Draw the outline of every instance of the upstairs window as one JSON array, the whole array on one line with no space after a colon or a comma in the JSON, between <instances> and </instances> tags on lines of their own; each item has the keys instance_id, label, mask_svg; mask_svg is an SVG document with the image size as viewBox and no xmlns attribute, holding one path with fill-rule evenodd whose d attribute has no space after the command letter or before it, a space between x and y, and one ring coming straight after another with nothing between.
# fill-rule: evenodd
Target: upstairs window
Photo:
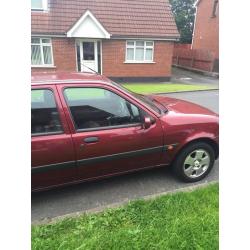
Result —
<instances>
[{"instance_id":1,"label":"upstairs window","mask_svg":"<svg viewBox=\"0 0 250 250\"><path fill-rule=\"evenodd\" d=\"M31 0L31 8L32 10L43 11L45 10L46 12L47 8L47 0Z\"/></svg>"},{"instance_id":2,"label":"upstairs window","mask_svg":"<svg viewBox=\"0 0 250 250\"><path fill-rule=\"evenodd\" d=\"M53 61L51 38L46 38L32 37L31 40L31 65L34 66L53 66Z\"/></svg>"},{"instance_id":3,"label":"upstairs window","mask_svg":"<svg viewBox=\"0 0 250 250\"><path fill-rule=\"evenodd\" d=\"M128 40L126 44L126 62L153 62L153 56L154 42L152 41L136 41Z\"/></svg>"}]
</instances>

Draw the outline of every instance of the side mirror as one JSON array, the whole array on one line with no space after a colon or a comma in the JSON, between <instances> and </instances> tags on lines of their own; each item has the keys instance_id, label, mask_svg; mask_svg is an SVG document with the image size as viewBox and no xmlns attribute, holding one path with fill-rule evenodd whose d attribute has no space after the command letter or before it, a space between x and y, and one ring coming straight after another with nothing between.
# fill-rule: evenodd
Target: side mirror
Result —
<instances>
[{"instance_id":1,"label":"side mirror","mask_svg":"<svg viewBox=\"0 0 250 250\"><path fill-rule=\"evenodd\" d=\"M152 122L150 118L151 117L144 117L144 121L143 125L144 129L146 129L150 128L151 124L152 126Z\"/></svg>"}]
</instances>

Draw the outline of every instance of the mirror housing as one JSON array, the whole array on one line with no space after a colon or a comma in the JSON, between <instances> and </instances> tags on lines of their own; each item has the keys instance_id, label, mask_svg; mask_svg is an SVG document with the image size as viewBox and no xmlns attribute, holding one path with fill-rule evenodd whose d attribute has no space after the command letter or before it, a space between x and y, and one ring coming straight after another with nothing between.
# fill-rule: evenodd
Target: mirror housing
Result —
<instances>
[{"instance_id":1,"label":"mirror housing","mask_svg":"<svg viewBox=\"0 0 250 250\"><path fill-rule=\"evenodd\" d=\"M149 117L144 117L144 120L143 125L144 129L146 129L150 128L150 127L152 124L151 118Z\"/></svg>"}]
</instances>

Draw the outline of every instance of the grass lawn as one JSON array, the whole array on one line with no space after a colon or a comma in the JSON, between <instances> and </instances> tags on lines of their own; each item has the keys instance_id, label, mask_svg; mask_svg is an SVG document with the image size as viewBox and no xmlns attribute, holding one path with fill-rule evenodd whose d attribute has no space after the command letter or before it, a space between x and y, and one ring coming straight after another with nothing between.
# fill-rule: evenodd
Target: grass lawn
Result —
<instances>
[{"instance_id":1,"label":"grass lawn","mask_svg":"<svg viewBox=\"0 0 250 250\"><path fill-rule=\"evenodd\" d=\"M211 250L218 249L218 221L219 207L218 194L219 188L217 183L206 187L189 192L166 195L150 200L145 201L141 200L131 202L123 207L114 209L109 209L101 213L84 215L77 218L65 219L52 224L32 226L32 250L52 250L56 249L71 250L89 249L97 250L101 249L105 250L128 249L143 249L147 250L152 249L159 250L163 249L178 250L194 250L198 249Z\"/></svg>"},{"instance_id":2,"label":"grass lawn","mask_svg":"<svg viewBox=\"0 0 250 250\"><path fill-rule=\"evenodd\" d=\"M155 93L165 93L170 92L189 91L202 90L213 89L213 87L204 85L181 84L169 83L156 83L136 84L132 84L128 83L130 84L123 84L123 86L131 91L142 94Z\"/></svg>"}]
</instances>

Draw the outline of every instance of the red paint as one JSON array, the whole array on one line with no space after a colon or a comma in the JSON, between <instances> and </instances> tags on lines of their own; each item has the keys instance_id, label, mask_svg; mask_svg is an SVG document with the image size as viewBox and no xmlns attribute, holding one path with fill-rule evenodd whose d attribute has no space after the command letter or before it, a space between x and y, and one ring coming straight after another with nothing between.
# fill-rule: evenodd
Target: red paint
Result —
<instances>
[{"instance_id":1,"label":"red paint","mask_svg":"<svg viewBox=\"0 0 250 250\"><path fill-rule=\"evenodd\" d=\"M218 115L200 106L187 102L176 99L152 95L148 97L155 99L158 106L164 105L169 111L165 114L160 115L146 106L145 104L132 95L114 85L106 78L100 75L81 73L69 73L51 74L34 74L32 77L32 88L49 88L54 91L55 97L60 114L60 118L64 129L64 134L56 135L32 136L32 168L47 165L65 162L74 162L70 168L51 170L47 172L32 174L32 189L37 190L93 179L105 177L152 167L159 165L167 165L171 163L181 148L191 141L199 139L205 139L209 140L215 144L218 144ZM133 127L117 128L96 131L76 132L63 93L64 87L73 87L75 86L80 87L93 86L97 86L111 90L126 99L133 104L142 109L155 119L155 123L146 130L141 124ZM77 166L77 161L102 156L107 156L151 148L159 147L171 144L176 145L160 152L151 152L150 154L138 155L132 155L129 157L116 159L105 162L102 161L80 167ZM98 137L99 141L94 143L86 144L82 141L88 137Z\"/></svg>"}]
</instances>

